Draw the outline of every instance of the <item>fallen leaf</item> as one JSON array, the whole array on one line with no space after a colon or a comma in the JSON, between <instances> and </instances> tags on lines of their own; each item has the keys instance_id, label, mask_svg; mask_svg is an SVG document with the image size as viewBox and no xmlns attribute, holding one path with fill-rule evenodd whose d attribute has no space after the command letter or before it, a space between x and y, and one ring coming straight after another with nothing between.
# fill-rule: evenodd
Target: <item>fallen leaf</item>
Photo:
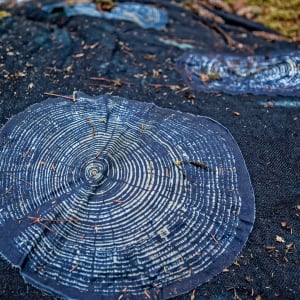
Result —
<instances>
[{"instance_id":1,"label":"fallen leaf","mask_svg":"<svg viewBox=\"0 0 300 300\"><path fill-rule=\"evenodd\" d=\"M286 228L287 224L286 221L281 221L281 226L282 228Z\"/></svg>"},{"instance_id":2,"label":"fallen leaf","mask_svg":"<svg viewBox=\"0 0 300 300\"><path fill-rule=\"evenodd\" d=\"M0 10L0 19L11 16L12 15L8 12L3 10Z\"/></svg>"},{"instance_id":3,"label":"fallen leaf","mask_svg":"<svg viewBox=\"0 0 300 300\"><path fill-rule=\"evenodd\" d=\"M22 77L26 77L26 73L24 72L18 71L20 72L18 72L15 74L16 78Z\"/></svg>"},{"instance_id":4,"label":"fallen leaf","mask_svg":"<svg viewBox=\"0 0 300 300\"><path fill-rule=\"evenodd\" d=\"M160 72L157 70L153 69L152 72L152 77L155 78L159 78Z\"/></svg>"},{"instance_id":5,"label":"fallen leaf","mask_svg":"<svg viewBox=\"0 0 300 300\"><path fill-rule=\"evenodd\" d=\"M156 59L156 55L154 54L146 54L142 57L146 60L148 60L152 61Z\"/></svg>"},{"instance_id":6,"label":"fallen leaf","mask_svg":"<svg viewBox=\"0 0 300 300\"><path fill-rule=\"evenodd\" d=\"M196 289L194 289L191 294L190 300L195 300L195 295Z\"/></svg>"},{"instance_id":7,"label":"fallen leaf","mask_svg":"<svg viewBox=\"0 0 300 300\"><path fill-rule=\"evenodd\" d=\"M80 58L84 56L84 53L76 53L78 54L74 54L73 57L78 58Z\"/></svg>"},{"instance_id":8,"label":"fallen leaf","mask_svg":"<svg viewBox=\"0 0 300 300\"><path fill-rule=\"evenodd\" d=\"M210 78L207 74L201 73L200 72L199 76L203 83L204 82L208 82L210 79Z\"/></svg>"},{"instance_id":9,"label":"fallen leaf","mask_svg":"<svg viewBox=\"0 0 300 300\"><path fill-rule=\"evenodd\" d=\"M114 86L117 87L121 87L122 85L121 80L118 78L116 78L113 82Z\"/></svg>"},{"instance_id":10,"label":"fallen leaf","mask_svg":"<svg viewBox=\"0 0 300 300\"><path fill-rule=\"evenodd\" d=\"M214 80L221 81L222 79L217 73L213 72L209 73L208 74L209 79Z\"/></svg>"},{"instance_id":11,"label":"fallen leaf","mask_svg":"<svg viewBox=\"0 0 300 300\"><path fill-rule=\"evenodd\" d=\"M276 241L281 243L285 243L285 240L280 236L276 235L276 240L275 238Z\"/></svg>"}]
</instances>

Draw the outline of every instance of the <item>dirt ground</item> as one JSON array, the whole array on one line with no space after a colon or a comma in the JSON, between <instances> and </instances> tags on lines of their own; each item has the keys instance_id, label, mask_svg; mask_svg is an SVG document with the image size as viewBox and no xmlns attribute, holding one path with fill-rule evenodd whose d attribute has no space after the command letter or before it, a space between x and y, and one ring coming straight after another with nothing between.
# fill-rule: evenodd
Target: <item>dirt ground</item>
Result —
<instances>
[{"instance_id":1,"label":"dirt ground","mask_svg":"<svg viewBox=\"0 0 300 300\"><path fill-rule=\"evenodd\" d=\"M280 107L275 105L281 101L300 101L295 97L239 95L234 96L222 93L214 94L202 93L188 89L175 67L175 59L186 51L174 46L174 42L192 44L196 52L211 53L267 54L276 51L300 50L298 44L282 41L273 42L253 35L251 31L268 30L259 25L228 14L224 24L215 25L213 21L196 15L169 1L160 1L158 6L164 8L169 13L169 21L165 30L142 29L136 23L79 16L68 18L61 14L48 15L41 10L41 0L34 3L13 7L1 6L12 15L0 20L0 125L5 124L9 118L34 103L42 101L48 97L45 93L69 95L75 90L92 95L107 93L145 102L153 102L159 106L210 117L227 127L239 144L249 170L256 197L256 219L253 230L245 247L234 263L228 269L194 291L174 299L267 299L300 299L300 228L299 171L300 167L299 150L299 107ZM1 258L0 263L0 299L54 299L24 283L17 271Z\"/></svg>"}]
</instances>

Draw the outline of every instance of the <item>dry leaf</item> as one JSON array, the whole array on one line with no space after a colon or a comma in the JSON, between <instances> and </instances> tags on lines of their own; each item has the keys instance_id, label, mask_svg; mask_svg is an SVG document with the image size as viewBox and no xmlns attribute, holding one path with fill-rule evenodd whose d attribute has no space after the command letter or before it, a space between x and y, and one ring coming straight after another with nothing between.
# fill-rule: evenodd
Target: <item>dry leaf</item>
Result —
<instances>
[{"instance_id":1,"label":"dry leaf","mask_svg":"<svg viewBox=\"0 0 300 300\"><path fill-rule=\"evenodd\" d=\"M208 75L209 79L221 81L222 79L218 74L214 72L212 72L208 73Z\"/></svg>"},{"instance_id":2,"label":"dry leaf","mask_svg":"<svg viewBox=\"0 0 300 300\"><path fill-rule=\"evenodd\" d=\"M0 19L11 16L12 15L8 12L3 10L0 10Z\"/></svg>"},{"instance_id":3,"label":"dry leaf","mask_svg":"<svg viewBox=\"0 0 300 300\"><path fill-rule=\"evenodd\" d=\"M199 73L199 77L201 78L202 82L207 82L211 79L210 78L207 74L201 73Z\"/></svg>"},{"instance_id":4,"label":"dry leaf","mask_svg":"<svg viewBox=\"0 0 300 300\"><path fill-rule=\"evenodd\" d=\"M287 224L286 221L281 221L281 226L282 228L286 228Z\"/></svg>"},{"instance_id":5,"label":"dry leaf","mask_svg":"<svg viewBox=\"0 0 300 300\"><path fill-rule=\"evenodd\" d=\"M285 240L280 236L276 235L276 241L281 243L285 243Z\"/></svg>"},{"instance_id":6,"label":"dry leaf","mask_svg":"<svg viewBox=\"0 0 300 300\"><path fill-rule=\"evenodd\" d=\"M156 59L156 55L154 54L145 54L143 57L144 59L152 61Z\"/></svg>"},{"instance_id":7,"label":"dry leaf","mask_svg":"<svg viewBox=\"0 0 300 300\"><path fill-rule=\"evenodd\" d=\"M195 300L195 295L196 289L194 289L191 294L190 300Z\"/></svg>"},{"instance_id":8,"label":"dry leaf","mask_svg":"<svg viewBox=\"0 0 300 300\"><path fill-rule=\"evenodd\" d=\"M157 70L153 69L152 72L153 73L152 76L154 78L159 78L160 74L159 70Z\"/></svg>"}]
</instances>

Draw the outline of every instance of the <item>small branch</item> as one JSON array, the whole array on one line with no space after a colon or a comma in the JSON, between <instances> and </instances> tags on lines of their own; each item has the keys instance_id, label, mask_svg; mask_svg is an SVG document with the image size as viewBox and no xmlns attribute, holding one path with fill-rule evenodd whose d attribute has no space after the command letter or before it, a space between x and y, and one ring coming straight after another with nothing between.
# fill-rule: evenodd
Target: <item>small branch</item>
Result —
<instances>
[{"instance_id":1,"label":"small branch","mask_svg":"<svg viewBox=\"0 0 300 300\"><path fill-rule=\"evenodd\" d=\"M177 167L182 165L183 164L190 164L197 167L207 169L209 169L209 166L208 165L204 163L199 161L194 161L182 160L178 160L174 162Z\"/></svg>"},{"instance_id":2,"label":"small branch","mask_svg":"<svg viewBox=\"0 0 300 300\"><path fill-rule=\"evenodd\" d=\"M75 95L76 97L76 93L73 93L73 97L67 96L62 95L53 93L45 92L43 93L46 95L57 97L60 97L66 99L72 100L72 102L76 102Z\"/></svg>"},{"instance_id":3,"label":"small branch","mask_svg":"<svg viewBox=\"0 0 300 300\"><path fill-rule=\"evenodd\" d=\"M148 86L156 88L168 88L172 90L176 90L176 91L181 89L182 88L178 85L174 85L162 84L148 84Z\"/></svg>"},{"instance_id":4,"label":"small branch","mask_svg":"<svg viewBox=\"0 0 300 300\"><path fill-rule=\"evenodd\" d=\"M232 38L222 29L217 24L213 24L212 27L217 33L221 34L230 48L234 48L243 49L247 50L250 54L254 54L254 50L249 47L239 42Z\"/></svg>"},{"instance_id":5,"label":"small branch","mask_svg":"<svg viewBox=\"0 0 300 300\"><path fill-rule=\"evenodd\" d=\"M43 222L58 223L63 223L78 222L78 220L76 219L49 219L41 217L38 217L28 216L28 219L32 220L32 223L31 224Z\"/></svg>"},{"instance_id":6,"label":"small branch","mask_svg":"<svg viewBox=\"0 0 300 300\"><path fill-rule=\"evenodd\" d=\"M43 227L49 230L50 231L54 232L54 230L42 222L56 223L65 222L78 222L78 220L74 219L49 219L41 217L38 217L28 216L29 219L33 221L30 224L30 225L38 223L39 224Z\"/></svg>"},{"instance_id":7,"label":"small branch","mask_svg":"<svg viewBox=\"0 0 300 300\"><path fill-rule=\"evenodd\" d=\"M107 82L112 83L116 86L120 86L124 85L131 86L134 84L129 82L124 82L117 78L118 79L112 79L101 77L90 77L90 79L95 80L103 81Z\"/></svg>"},{"instance_id":8,"label":"small branch","mask_svg":"<svg viewBox=\"0 0 300 300\"><path fill-rule=\"evenodd\" d=\"M76 270L78 268L79 264L75 264L70 270L70 272L72 272Z\"/></svg>"},{"instance_id":9,"label":"small branch","mask_svg":"<svg viewBox=\"0 0 300 300\"><path fill-rule=\"evenodd\" d=\"M216 243L219 248L223 247L222 246L221 244L212 233L211 236L212 240Z\"/></svg>"},{"instance_id":10,"label":"small branch","mask_svg":"<svg viewBox=\"0 0 300 300\"><path fill-rule=\"evenodd\" d=\"M117 200L113 200L113 202L118 203L123 203L124 201L120 199L115 199Z\"/></svg>"},{"instance_id":11,"label":"small branch","mask_svg":"<svg viewBox=\"0 0 300 300\"><path fill-rule=\"evenodd\" d=\"M25 183L31 186L32 184L29 182L25 180L21 179L10 173L7 173L7 175L12 177L13 178L17 180Z\"/></svg>"},{"instance_id":12,"label":"small branch","mask_svg":"<svg viewBox=\"0 0 300 300\"><path fill-rule=\"evenodd\" d=\"M208 165L203 163L199 161L190 161L188 162L194 166L206 169L209 169Z\"/></svg>"},{"instance_id":13,"label":"small branch","mask_svg":"<svg viewBox=\"0 0 300 300\"><path fill-rule=\"evenodd\" d=\"M291 39L285 37L278 34L270 33L262 31L252 31L252 33L253 35L264 39L270 41L281 41L292 42Z\"/></svg>"},{"instance_id":14,"label":"small branch","mask_svg":"<svg viewBox=\"0 0 300 300\"><path fill-rule=\"evenodd\" d=\"M183 178L192 183L194 183L194 181L193 181L187 177L187 175L183 169L182 166L183 161L179 161L177 159L174 163L175 165L182 174Z\"/></svg>"},{"instance_id":15,"label":"small branch","mask_svg":"<svg viewBox=\"0 0 300 300\"><path fill-rule=\"evenodd\" d=\"M31 224L43 222L57 223L64 222L77 222L80 220L74 219L51 219L40 217L38 217L28 216L29 219L34 221Z\"/></svg>"}]
</instances>

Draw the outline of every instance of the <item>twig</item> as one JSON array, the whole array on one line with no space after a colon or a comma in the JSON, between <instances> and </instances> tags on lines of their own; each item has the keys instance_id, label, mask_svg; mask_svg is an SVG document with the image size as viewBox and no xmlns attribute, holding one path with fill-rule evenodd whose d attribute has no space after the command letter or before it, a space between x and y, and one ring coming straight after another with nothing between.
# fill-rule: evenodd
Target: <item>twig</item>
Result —
<instances>
[{"instance_id":1,"label":"twig","mask_svg":"<svg viewBox=\"0 0 300 300\"><path fill-rule=\"evenodd\" d=\"M225 22L222 17L220 17L211 12L202 5L196 1L192 1L191 3L188 1L184 1L186 2L183 2L182 6L201 17L205 18L215 23L224 24Z\"/></svg>"},{"instance_id":2,"label":"twig","mask_svg":"<svg viewBox=\"0 0 300 300\"><path fill-rule=\"evenodd\" d=\"M45 92L43 93L46 95L52 96L59 97L71 100L73 101L71 102L75 102L76 100L74 96L75 96L73 92L73 97L67 96L62 95L53 93Z\"/></svg>"},{"instance_id":3,"label":"twig","mask_svg":"<svg viewBox=\"0 0 300 300\"><path fill-rule=\"evenodd\" d=\"M89 118L87 118L87 121L90 126L92 129L92 135L94 139L96 136L96 127L92 120Z\"/></svg>"},{"instance_id":4,"label":"twig","mask_svg":"<svg viewBox=\"0 0 300 300\"><path fill-rule=\"evenodd\" d=\"M181 160L178 160L174 162L177 167L182 165L183 164L189 163L190 164L194 166L206 169L209 169L209 166L206 164L202 162L198 161Z\"/></svg>"},{"instance_id":5,"label":"twig","mask_svg":"<svg viewBox=\"0 0 300 300\"><path fill-rule=\"evenodd\" d=\"M233 290L234 295L234 299L241 300L241 299L238 295L236 291L236 288L232 287L227 289L228 291Z\"/></svg>"},{"instance_id":6,"label":"twig","mask_svg":"<svg viewBox=\"0 0 300 300\"><path fill-rule=\"evenodd\" d=\"M40 217L28 216L29 219L34 221L31 224L43 222L57 223L64 222L77 222L80 220L76 219L51 219Z\"/></svg>"},{"instance_id":7,"label":"twig","mask_svg":"<svg viewBox=\"0 0 300 300\"><path fill-rule=\"evenodd\" d=\"M112 83L116 86L126 85L128 86L132 86L133 84L134 83L120 81L120 79L112 79L101 77L90 77L90 79L95 80L104 81Z\"/></svg>"},{"instance_id":8,"label":"twig","mask_svg":"<svg viewBox=\"0 0 300 300\"><path fill-rule=\"evenodd\" d=\"M70 272L72 272L76 270L78 268L79 264L75 264L70 270Z\"/></svg>"},{"instance_id":9,"label":"twig","mask_svg":"<svg viewBox=\"0 0 300 300\"><path fill-rule=\"evenodd\" d=\"M118 203L123 203L124 201L120 199L115 199L117 200L113 200L113 202Z\"/></svg>"},{"instance_id":10,"label":"twig","mask_svg":"<svg viewBox=\"0 0 300 300\"><path fill-rule=\"evenodd\" d=\"M29 182L25 180L21 179L10 173L7 173L7 175L12 177L13 178L17 180L25 183L31 186L32 184Z\"/></svg>"},{"instance_id":11,"label":"twig","mask_svg":"<svg viewBox=\"0 0 300 300\"><path fill-rule=\"evenodd\" d=\"M285 37L278 34L271 33L262 31L252 31L252 34L255 36L271 41L284 41L291 42L291 40L290 39Z\"/></svg>"},{"instance_id":12,"label":"twig","mask_svg":"<svg viewBox=\"0 0 300 300\"><path fill-rule=\"evenodd\" d=\"M192 183L194 183L194 181L188 178L187 175L183 169L182 166L183 161L176 160L174 163L177 168L179 169L182 174L183 178Z\"/></svg>"},{"instance_id":13,"label":"twig","mask_svg":"<svg viewBox=\"0 0 300 300\"><path fill-rule=\"evenodd\" d=\"M30 151L30 149L28 150L23 154L23 158L25 158L29 155Z\"/></svg>"},{"instance_id":14,"label":"twig","mask_svg":"<svg viewBox=\"0 0 300 300\"><path fill-rule=\"evenodd\" d=\"M190 89L190 87L185 87L175 92L175 94L177 94L181 92L184 92Z\"/></svg>"},{"instance_id":15,"label":"twig","mask_svg":"<svg viewBox=\"0 0 300 300\"><path fill-rule=\"evenodd\" d=\"M212 240L216 243L219 248L223 247L222 246L221 244L212 233L211 236Z\"/></svg>"},{"instance_id":16,"label":"twig","mask_svg":"<svg viewBox=\"0 0 300 300\"><path fill-rule=\"evenodd\" d=\"M96 87L101 88L108 88L112 89L114 87L112 85L98 84L89 83L89 84L87 85Z\"/></svg>"},{"instance_id":17,"label":"twig","mask_svg":"<svg viewBox=\"0 0 300 300\"><path fill-rule=\"evenodd\" d=\"M235 47L240 49L242 48L248 51L250 54L254 54L254 50L249 47L237 41L232 38L222 29L217 24L213 24L212 27L216 32L222 35L226 42L228 44L230 48L234 48Z\"/></svg>"},{"instance_id":18,"label":"twig","mask_svg":"<svg viewBox=\"0 0 300 300\"><path fill-rule=\"evenodd\" d=\"M197 167L204 168L205 169L209 169L208 165L203 163L199 161L189 161L189 163Z\"/></svg>"},{"instance_id":19,"label":"twig","mask_svg":"<svg viewBox=\"0 0 300 300\"><path fill-rule=\"evenodd\" d=\"M179 90L182 88L178 85L174 85L162 84L148 84L148 86L156 88L170 88L172 90Z\"/></svg>"},{"instance_id":20,"label":"twig","mask_svg":"<svg viewBox=\"0 0 300 300\"><path fill-rule=\"evenodd\" d=\"M54 230L42 222L58 223L61 222L78 222L78 220L74 219L49 219L41 217L38 217L28 216L29 219L33 220L30 225L37 223L39 224L50 231L54 232Z\"/></svg>"},{"instance_id":21,"label":"twig","mask_svg":"<svg viewBox=\"0 0 300 300\"><path fill-rule=\"evenodd\" d=\"M11 186L2 194L5 196L9 194L12 190L13 186Z\"/></svg>"}]
</instances>

